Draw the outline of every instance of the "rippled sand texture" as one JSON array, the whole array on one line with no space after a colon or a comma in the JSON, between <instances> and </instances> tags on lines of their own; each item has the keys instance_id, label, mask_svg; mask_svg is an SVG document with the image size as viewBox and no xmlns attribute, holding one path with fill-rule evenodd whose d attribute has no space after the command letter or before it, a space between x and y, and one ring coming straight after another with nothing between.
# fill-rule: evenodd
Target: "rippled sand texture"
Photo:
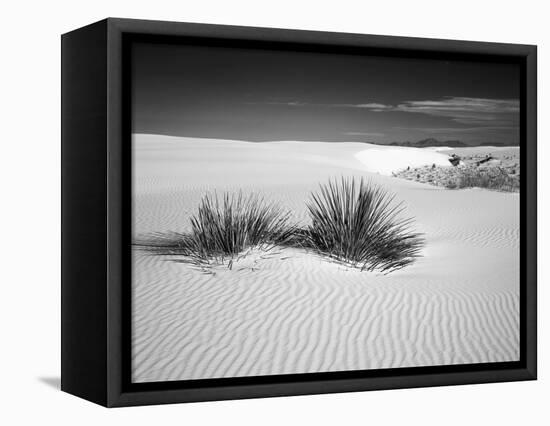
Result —
<instances>
[{"instance_id":1,"label":"rippled sand texture","mask_svg":"<svg viewBox=\"0 0 550 426\"><path fill-rule=\"evenodd\" d=\"M304 202L311 190L330 177L345 175L365 176L389 188L407 203L408 212L416 217L418 229L426 234L427 243L423 256L413 265L386 277L350 269L294 248L264 253L256 250L229 270L219 267L209 275L166 257L153 256L135 249L133 253L133 381L140 382L419 366L519 360L519 194L494 192L478 189L452 191L378 174L376 169L355 156L371 146L359 143L285 142L257 143L136 135L134 139L134 236L139 237L150 232L188 229L189 215L194 212L205 191L255 191L293 210L295 221L306 222Z\"/></svg>"}]
</instances>

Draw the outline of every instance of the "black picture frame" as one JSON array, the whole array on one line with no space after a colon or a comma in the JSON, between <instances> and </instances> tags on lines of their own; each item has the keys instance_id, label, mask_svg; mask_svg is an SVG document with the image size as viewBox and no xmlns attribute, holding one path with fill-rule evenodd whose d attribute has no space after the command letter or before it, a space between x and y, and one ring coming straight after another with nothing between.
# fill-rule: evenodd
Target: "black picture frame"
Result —
<instances>
[{"instance_id":1,"label":"black picture frame","mask_svg":"<svg viewBox=\"0 0 550 426\"><path fill-rule=\"evenodd\" d=\"M107 407L311 394L526 380L536 379L537 191L537 82L537 46L319 32L109 18L63 35L62 42L62 390ZM146 383L130 383L130 204L130 91L128 74L131 43L136 40L241 47L425 58L445 58L518 63L521 67L520 130L521 134L520 261L520 361L514 362L437 366L392 369Z\"/></svg>"}]
</instances>

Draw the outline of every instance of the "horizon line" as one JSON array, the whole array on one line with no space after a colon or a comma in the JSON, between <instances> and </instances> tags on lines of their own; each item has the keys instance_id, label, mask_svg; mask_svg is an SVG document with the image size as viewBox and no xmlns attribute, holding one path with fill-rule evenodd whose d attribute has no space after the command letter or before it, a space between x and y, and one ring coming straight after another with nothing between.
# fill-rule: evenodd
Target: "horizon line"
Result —
<instances>
[{"instance_id":1,"label":"horizon line","mask_svg":"<svg viewBox=\"0 0 550 426\"><path fill-rule=\"evenodd\" d=\"M428 140L433 140L439 143L452 142L459 142L468 145L462 148L471 147L520 147L520 143L514 144L507 144L491 141L471 144L458 139L450 139L426 138L415 141L408 140L404 141L378 142L370 140L343 140L339 141L331 140L320 140L316 139L304 140L283 139L263 140L251 140L224 138L197 136L189 136L168 134L156 133L132 132L132 136L142 135L147 136L156 136L176 138L201 139L228 141L238 142L257 143L286 142L296 142L311 143L315 142L328 143L358 143L388 146L394 144L413 144ZM425 147L442 147L438 145L428 145Z\"/></svg>"}]
</instances>

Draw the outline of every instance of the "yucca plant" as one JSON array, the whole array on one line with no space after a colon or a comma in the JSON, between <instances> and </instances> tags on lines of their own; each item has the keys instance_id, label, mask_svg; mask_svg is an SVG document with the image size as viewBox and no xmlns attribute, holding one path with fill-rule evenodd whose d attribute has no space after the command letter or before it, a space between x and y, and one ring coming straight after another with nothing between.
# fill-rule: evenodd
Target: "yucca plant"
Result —
<instances>
[{"instance_id":1,"label":"yucca plant","mask_svg":"<svg viewBox=\"0 0 550 426\"><path fill-rule=\"evenodd\" d=\"M208 194L204 196L200 203L197 213L190 218L191 226L191 233L158 233L138 244L161 254L183 255L185 261L204 266L214 263L222 263L228 259L232 265L233 259L237 257L245 250L249 248L260 246L266 249L279 244L283 244L292 238L294 228L288 225L290 213L284 211L273 203L267 202L259 196L254 194L247 196L240 193L227 193L220 197L215 194Z\"/></svg>"},{"instance_id":2,"label":"yucca plant","mask_svg":"<svg viewBox=\"0 0 550 426\"><path fill-rule=\"evenodd\" d=\"M302 244L336 260L364 270L388 273L402 268L413 262L419 255L424 242L421 234L412 230L413 218L402 218L404 207L402 203L394 203L394 196L389 194L382 188L362 179L358 181L354 178L341 178L320 186L319 191L312 194L307 206L312 224L299 232Z\"/></svg>"}]
</instances>

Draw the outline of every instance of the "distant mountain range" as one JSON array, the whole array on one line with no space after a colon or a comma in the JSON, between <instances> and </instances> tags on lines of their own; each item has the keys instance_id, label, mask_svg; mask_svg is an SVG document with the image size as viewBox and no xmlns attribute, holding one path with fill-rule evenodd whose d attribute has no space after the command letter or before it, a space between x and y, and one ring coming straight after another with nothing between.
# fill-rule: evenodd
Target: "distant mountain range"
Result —
<instances>
[{"instance_id":1,"label":"distant mountain range","mask_svg":"<svg viewBox=\"0 0 550 426\"><path fill-rule=\"evenodd\" d=\"M485 142L478 145L481 146L516 146L514 145L507 145L503 143L493 142Z\"/></svg>"},{"instance_id":2,"label":"distant mountain range","mask_svg":"<svg viewBox=\"0 0 550 426\"><path fill-rule=\"evenodd\" d=\"M408 141L404 142L392 142L388 145L395 146L414 147L418 148L429 147L451 147L456 148L460 147L481 146L505 146L504 144L496 142L486 142L474 145L467 144L459 140L451 140L441 141L437 139L433 138L428 138L416 142L412 142Z\"/></svg>"}]
</instances>

